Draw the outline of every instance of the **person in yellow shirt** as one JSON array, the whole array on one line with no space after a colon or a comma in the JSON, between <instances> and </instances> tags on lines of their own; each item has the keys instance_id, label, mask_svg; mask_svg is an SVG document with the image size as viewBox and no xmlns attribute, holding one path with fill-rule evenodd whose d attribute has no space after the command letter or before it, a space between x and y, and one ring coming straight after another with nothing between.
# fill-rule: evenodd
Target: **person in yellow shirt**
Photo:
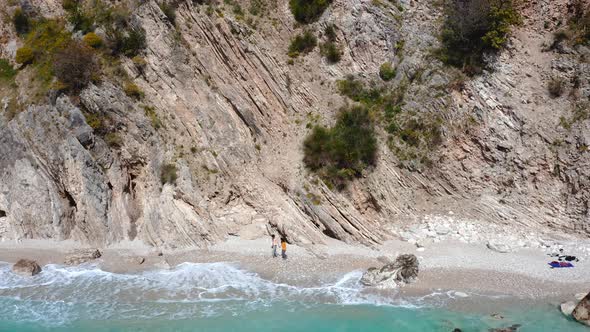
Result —
<instances>
[{"instance_id":1,"label":"person in yellow shirt","mask_svg":"<svg viewBox=\"0 0 590 332\"><path fill-rule=\"evenodd\" d=\"M283 259L287 259L286 251L287 249L287 242L285 238L282 238L281 241L282 257Z\"/></svg>"}]
</instances>

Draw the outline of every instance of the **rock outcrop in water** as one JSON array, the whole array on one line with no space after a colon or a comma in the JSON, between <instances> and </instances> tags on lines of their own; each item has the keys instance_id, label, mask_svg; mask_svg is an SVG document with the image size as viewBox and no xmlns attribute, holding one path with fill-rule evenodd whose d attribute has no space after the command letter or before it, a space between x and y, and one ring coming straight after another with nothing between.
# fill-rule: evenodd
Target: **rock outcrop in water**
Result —
<instances>
[{"instance_id":1,"label":"rock outcrop in water","mask_svg":"<svg viewBox=\"0 0 590 332\"><path fill-rule=\"evenodd\" d=\"M590 293L588 293L577 305L573 311L572 314L573 318L577 320L579 322L587 325L590 326Z\"/></svg>"},{"instance_id":2,"label":"rock outcrop in water","mask_svg":"<svg viewBox=\"0 0 590 332\"><path fill-rule=\"evenodd\" d=\"M33 276L40 273L42 270L38 263L35 261L27 259L20 259L14 264L12 268L13 272L24 276Z\"/></svg>"},{"instance_id":3,"label":"rock outcrop in water","mask_svg":"<svg viewBox=\"0 0 590 332\"><path fill-rule=\"evenodd\" d=\"M515 324L513 325L508 327L502 328L494 328L487 330L490 332L516 332L522 326L519 324Z\"/></svg>"},{"instance_id":4,"label":"rock outcrop in water","mask_svg":"<svg viewBox=\"0 0 590 332\"><path fill-rule=\"evenodd\" d=\"M136 239L154 246L180 248L211 245L233 234L255 239L272 229L297 244L321 244L328 236L350 243L377 244L392 237L398 225L454 210L456 216L493 224L547 229L587 236L590 232L590 153L590 124L584 103L590 95L589 47L563 45L549 49L554 34L567 20L569 0L525 2L522 6L523 24L514 31L506 51L496 55L496 61L478 77L457 83L457 74L431 55L439 45L438 33L443 12L438 1L389 1L335 0L318 20L304 28L294 22L287 0L272 2L261 17L246 19L225 2L175 1L175 20L170 20L156 1L103 1L108 4L127 3L134 20L146 31L147 49L141 53L140 63L121 56L121 72L142 92L132 97L113 79L106 74L71 99L54 91L48 97L33 94L34 66L21 66L12 82L0 87L0 239L71 239L98 246ZM326 185L304 167L301 144L314 124L332 124L335 112L350 101L338 94L337 81L351 74L368 81L380 81L379 67L386 62L396 67L390 88L405 87L404 112L441 120L442 143L430 155L433 167L419 168L387 145L388 139L380 128L377 164L341 191ZM317 50L293 60L286 54L292 37L309 28L323 41L322 30L335 23L335 39L341 48L341 62L334 64L325 60ZM7 13L0 22L0 56L15 66L16 49L24 44L8 18L18 5L16 1L0 0L0 5ZM58 0L23 1L31 15L63 18L67 16ZM553 98L545 90L555 77L568 93ZM97 116L112 131L109 136L95 129ZM165 170L173 173L174 181L162 181ZM246 8L251 1L237 0L235 4Z\"/></svg>"},{"instance_id":5,"label":"rock outcrop in water","mask_svg":"<svg viewBox=\"0 0 590 332\"><path fill-rule=\"evenodd\" d=\"M394 262L386 264L380 268L371 267L363 275L360 280L361 283L366 286L391 287L395 287L399 285L409 283L413 281L417 278L419 270L419 263L417 257L412 254L402 254L397 257Z\"/></svg>"}]
</instances>

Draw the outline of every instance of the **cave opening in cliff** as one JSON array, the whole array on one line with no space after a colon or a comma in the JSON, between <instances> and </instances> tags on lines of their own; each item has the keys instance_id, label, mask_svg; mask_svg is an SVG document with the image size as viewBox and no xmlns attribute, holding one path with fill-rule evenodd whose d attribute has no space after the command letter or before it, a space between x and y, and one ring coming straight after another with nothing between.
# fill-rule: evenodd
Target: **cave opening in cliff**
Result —
<instances>
[{"instance_id":1,"label":"cave opening in cliff","mask_svg":"<svg viewBox=\"0 0 590 332\"><path fill-rule=\"evenodd\" d=\"M338 238L334 232L330 229L329 228L325 228L322 232L323 232L323 234L331 238L339 240L338 239Z\"/></svg>"},{"instance_id":2,"label":"cave opening in cliff","mask_svg":"<svg viewBox=\"0 0 590 332\"><path fill-rule=\"evenodd\" d=\"M72 195L66 190L64 190L64 193L63 193L69 204L71 208L77 209L77 204Z\"/></svg>"},{"instance_id":3,"label":"cave opening in cliff","mask_svg":"<svg viewBox=\"0 0 590 332\"><path fill-rule=\"evenodd\" d=\"M6 211L2 210L0 210L0 218L5 217L7 216Z\"/></svg>"}]
</instances>

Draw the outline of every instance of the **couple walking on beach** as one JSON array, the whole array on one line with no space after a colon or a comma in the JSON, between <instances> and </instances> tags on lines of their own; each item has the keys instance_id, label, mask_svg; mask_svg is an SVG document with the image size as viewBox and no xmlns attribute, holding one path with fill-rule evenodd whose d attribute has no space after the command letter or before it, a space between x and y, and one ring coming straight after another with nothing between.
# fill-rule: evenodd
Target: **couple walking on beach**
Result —
<instances>
[{"instance_id":1,"label":"couple walking on beach","mask_svg":"<svg viewBox=\"0 0 590 332\"><path fill-rule=\"evenodd\" d=\"M272 246L271 244L272 252L272 256L274 257L278 257L277 251L279 243L278 237L274 234L272 236ZM281 238L281 243L280 241L282 254L281 255L283 259L287 259L286 251L287 249L287 243L285 238Z\"/></svg>"}]
</instances>

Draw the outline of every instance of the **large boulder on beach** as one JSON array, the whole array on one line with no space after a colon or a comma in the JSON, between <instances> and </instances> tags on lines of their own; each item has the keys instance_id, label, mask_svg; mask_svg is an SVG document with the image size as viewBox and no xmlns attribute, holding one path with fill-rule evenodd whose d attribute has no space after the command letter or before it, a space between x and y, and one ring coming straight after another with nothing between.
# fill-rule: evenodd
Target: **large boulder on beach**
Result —
<instances>
[{"instance_id":1,"label":"large boulder on beach","mask_svg":"<svg viewBox=\"0 0 590 332\"><path fill-rule=\"evenodd\" d=\"M575 308L572 313L573 318L579 322L587 325L590 326L590 293L588 293L578 304Z\"/></svg>"},{"instance_id":2,"label":"large boulder on beach","mask_svg":"<svg viewBox=\"0 0 590 332\"><path fill-rule=\"evenodd\" d=\"M417 278L419 270L419 263L417 257L412 254L404 254L397 257L394 262L389 263L380 268L371 267L363 275L360 281L363 285L368 286L394 287L398 285L408 283Z\"/></svg>"},{"instance_id":3,"label":"large boulder on beach","mask_svg":"<svg viewBox=\"0 0 590 332\"><path fill-rule=\"evenodd\" d=\"M85 263L89 261L94 260L102 256L101 252L97 249L79 249L67 255L64 261L65 265L77 265Z\"/></svg>"},{"instance_id":4,"label":"large boulder on beach","mask_svg":"<svg viewBox=\"0 0 590 332\"><path fill-rule=\"evenodd\" d=\"M32 260L26 259L20 259L14 264L12 268L13 272L24 276L33 276L40 273L41 272L41 268L37 262Z\"/></svg>"},{"instance_id":5,"label":"large boulder on beach","mask_svg":"<svg viewBox=\"0 0 590 332\"><path fill-rule=\"evenodd\" d=\"M571 316L576 306L576 303L573 301L568 301L561 304L560 307L561 312L566 316Z\"/></svg>"},{"instance_id":6,"label":"large boulder on beach","mask_svg":"<svg viewBox=\"0 0 590 332\"><path fill-rule=\"evenodd\" d=\"M514 251L514 246L510 244L501 241L495 240L490 240L487 244L487 248L493 251L500 253L509 253L513 251Z\"/></svg>"}]
</instances>

